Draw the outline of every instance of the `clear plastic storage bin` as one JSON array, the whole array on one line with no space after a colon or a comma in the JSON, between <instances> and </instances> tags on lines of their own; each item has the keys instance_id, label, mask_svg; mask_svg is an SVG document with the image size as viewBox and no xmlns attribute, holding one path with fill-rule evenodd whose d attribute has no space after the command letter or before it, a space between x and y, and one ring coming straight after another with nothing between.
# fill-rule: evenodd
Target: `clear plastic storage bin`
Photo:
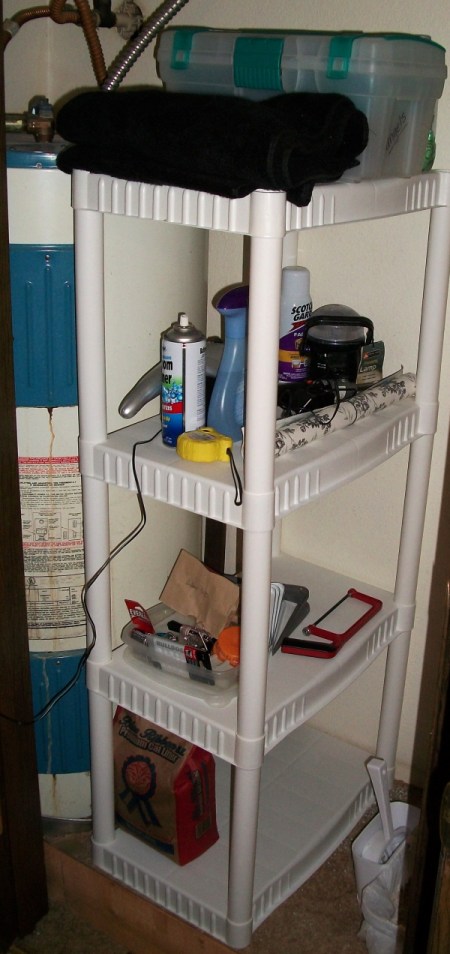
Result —
<instances>
[{"instance_id":1,"label":"clear plastic storage bin","mask_svg":"<svg viewBox=\"0 0 450 954\"><path fill-rule=\"evenodd\" d=\"M163 603L159 603L147 611L157 635L143 633L136 630L132 622L128 623L121 632L121 639L125 643L129 656L135 661L149 667L154 676L158 670L179 678L184 681L190 680L190 689L195 691L195 686L207 687L214 692L222 692L236 685L238 678L239 667L233 667L230 663L220 661L216 655L209 656L209 667L189 662L185 654L182 636L178 641L175 633L169 634L168 621L172 620L190 626L195 625L191 617L183 618ZM158 633L164 634L158 637Z\"/></svg>"},{"instance_id":2,"label":"clear plastic storage bin","mask_svg":"<svg viewBox=\"0 0 450 954\"><path fill-rule=\"evenodd\" d=\"M298 92L343 93L367 116L369 127L369 144L361 156L359 167L348 171L343 178L352 180L396 176L410 176L420 173L424 166L429 133L434 127L437 101L441 96L447 73L444 48L425 37L405 34L325 33L236 32L187 27L166 29L161 35L156 53L160 78L168 91L225 94L260 100L277 94Z\"/></svg>"}]
</instances>

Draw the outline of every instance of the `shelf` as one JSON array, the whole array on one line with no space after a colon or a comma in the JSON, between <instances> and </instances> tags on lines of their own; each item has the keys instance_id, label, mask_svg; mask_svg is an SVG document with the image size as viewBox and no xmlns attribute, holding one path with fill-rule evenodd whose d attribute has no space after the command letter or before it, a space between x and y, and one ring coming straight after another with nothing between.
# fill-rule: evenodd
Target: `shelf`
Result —
<instances>
[{"instance_id":1,"label":"shelf","mask_svg":"<svg viewBox=\"0 0 450 954\"><path fill-rule=\"evenodd\" d=\"M395 454L427 430L421 426L420 409L412 399L406 399L398 405L376 412L373 416L277 459L275 463L275 517L283 517L323 495L360 476ZM200 465L183 460L157 436L151 443L137 447L136 468L140 487L144 495L194 513L246 529L254 529L246 524L243 509L235 504L235 489L229 464L220 462ZM80 465L82 474L131 490L136 490L131 463L132 448L135 442L150 439L160 429L160 418L156 417L126 427L109 435L106 442L94 445L80 441ZM240 444L234 444L234 458L242 478L243 465Z\"/></svg>"},{"instance_id":2,"label":"shelf","mask_svg":"<svg viewBox=\"0 0 450 954\"><path fill-rule=\"evenodd\" d=\"M262 772L260 815L258 828L253 905L254 928L299 887L336 848L351 831L373 799L364 764L370 754L305 725L281 744L265 761ZM202 930L227 943L227 890L230 772L229 766L216 759L216 788L219 841L201 857L181 868L124 830L118 830L114 842L105 846L94 844L94 860L97 865L123 883Z\"/></svg>"},{"instance_id":3,"label":"shelf","mask_svg":"<svg viewBox=\"0 0 450 954\"><path fill-rule=\"evenodd\" d=\"M133 657L128 648L114 650L111 663L101 666L88 661L88 688L196 744L229 762L235 762L237 703L237 688L219 691L161 672ZM398 607L394 605L392 595L362 583L359 589L383 600L383 608L369 623L342 648L334 659L322 659L278 653L269 658L265 729L265 751L270 751L294 730L308 720L352 682L399 633ZM273 578L306 585L310 592L310 614L301 625L316 619L347 592L351 586L359 587L356 581L338 574L289 557L289 571L283 563L283 558L274 561Z\"/></svg>"},{"instance_id":4,"label":"shelf","mask_svg":"<svg viewBox=\"0 0 450 954\"><path fill-rule=\"evenodd\" d=\"M94 211L240 234L255 235L255 225L252 218L253 198L258 192L239 199L229 199L203 192L116 179L109 176L76 170L73 175L73 187L72 204L74 209ZM344 182L315 186L311 201L307 207L298 207L287 202L285 228L289 231L372 219L428 209L448 204L448 172L431 172L406 179L365 180L358 183Z\"/></svg>"},{"instance_id":5,"label":"shelf","mask_svg":"<svg viewBox=\"0 0 450 954\"><path fill-rule=\"evenodd\" d=\"M94 860L100 867L147 898L238 949L250 944L252 930L315 871L351 830L374 796L364 766L369 755L382 757L393 777L411 632L437 407L450 263L450 173L436 171L405 179L337 183L315 187L310 205L300 208L286 202L285 193L258 191L242 199L231 200L201 192L127 181L77 170L72 177L76 236L77 312L80 403L80 467L83 483L87 567L106 566L109 550L108 484L137 492L134 471L144 496L243 530L242 638L239 684L223 691L168 675L132 655L123 645L111 653L110 592L107 574L92 591L90 611L97 624L98 641L86 667L92 714ZM187 462L161 443L159 416L135 423L106 436L104 241L102 215L108 214L251 236L248 357L246 462L240 444L233 445L234 459L244 487L242 506L235 504L236 490L229 462L204 465ZM274 435L278 338L279 282L286 232L425 211L428 236L417 374L417 399L409 398L275 460ZM115 829L112 778L111 704L118 704L216 755L219 842L197 860L181 869L132 835ZM412 444L394 594L282 554L273 558L273 523L375 468ZM382 601L382 609L329 660L267 652L269 580L305 585L310 591L310 613L300 626L318 620L353 587ZM389 645L376 753L366 752L305 724L356 680ZM254 851L256 884L252 892Z\"/></svg>"}]
</instances>

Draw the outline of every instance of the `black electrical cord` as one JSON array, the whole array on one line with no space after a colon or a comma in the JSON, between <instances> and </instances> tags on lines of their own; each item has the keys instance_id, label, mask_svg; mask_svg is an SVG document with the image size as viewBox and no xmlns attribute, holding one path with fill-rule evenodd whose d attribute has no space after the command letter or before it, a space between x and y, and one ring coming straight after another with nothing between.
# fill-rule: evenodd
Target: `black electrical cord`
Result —
<instances>
[{"instance_id":1,"label":"black electrical cord","mask_svg":"<svg viewBox=\"0 0 450 954\"><path fill-rule=\"evenodd\" d=\"M335 400L335 409L327 424L323 425L326 427L330 425L338 412L341 402L340 391L338 381L337 379L332 379L330 382L332 388L334 392Z\"/></svg>"},{"instance_id":2,"label":"black electrical cord","mask_svg":"<svg viewBox=\"0 0 450 954\"><path fill-rule=\"evenodd\" d=\"M136 450L139 446L150 443L162 432L160 428L151 438L135 442L132 449L131 459L133 475L135 480L140 516L138 523L110 552L107 558L104 562L83 586L80 599L88 622L92 632L92 639L80 658L75 673L65 685L59 689L35 715L29 720L20 720L0 712L0 718L20 726L30 726L47 716L53 708L77 683L96 642L96 627L87 605L87 593L111 562L126 546L139 535L146 525L147 517L144 501L136 469Z\"/></svg>"},{"instance_id":3,"label":"black electrical cord","mask_svg":"<svg viewBox=\"0 0 450 954\"><path fill-rule=\"evenodd\" d=\"M243 497L243 491L242 482L235 462L231 448L228 448L226 452L230 460L230 464L231 472L233 479L235 487L235 497L234 501L235 505L240 506L242 505Z\"/></svg>"}]
</instances>

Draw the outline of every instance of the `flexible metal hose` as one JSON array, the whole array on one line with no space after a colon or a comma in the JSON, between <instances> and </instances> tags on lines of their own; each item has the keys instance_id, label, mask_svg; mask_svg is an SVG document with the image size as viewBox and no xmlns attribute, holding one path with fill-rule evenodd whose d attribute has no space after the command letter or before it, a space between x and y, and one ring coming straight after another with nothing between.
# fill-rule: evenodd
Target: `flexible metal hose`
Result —
<instances>
[{"instance_id":1,"label":"flexible metal hose","mask_svg":"<svg viewBox=\"0 0 450 954\"><path fill-rule=\"evenodd\" d=\"M106 78L102 85L102 90L111 91L118 87L125 76L148 45L162 30L165 26L189 0L165 0L146 22L136 38L129 43L110 67Z\"/></svg>"}]
</instances>

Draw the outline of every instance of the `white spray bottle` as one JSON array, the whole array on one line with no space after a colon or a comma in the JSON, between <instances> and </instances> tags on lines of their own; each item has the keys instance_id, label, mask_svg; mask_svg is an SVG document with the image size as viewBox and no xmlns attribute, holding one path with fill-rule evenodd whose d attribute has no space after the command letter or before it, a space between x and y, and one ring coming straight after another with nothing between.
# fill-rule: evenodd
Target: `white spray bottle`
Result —
<instances>
[{"instance_id":1,"label":"white spray bottle","mask_svg":"<svg viewBox=\"0 0 450 954\"><path fill-rule=\"evenodd\" d=\"M300 266L286 266L282 271L280 323L279 364L278 379L280 383L290 383L305 380L308 375L309 358L299 354L299 346L304 334L307 319L311 317L312 305L310 294L310 274L307 268Z\"/></svg>"}]
</instances>

